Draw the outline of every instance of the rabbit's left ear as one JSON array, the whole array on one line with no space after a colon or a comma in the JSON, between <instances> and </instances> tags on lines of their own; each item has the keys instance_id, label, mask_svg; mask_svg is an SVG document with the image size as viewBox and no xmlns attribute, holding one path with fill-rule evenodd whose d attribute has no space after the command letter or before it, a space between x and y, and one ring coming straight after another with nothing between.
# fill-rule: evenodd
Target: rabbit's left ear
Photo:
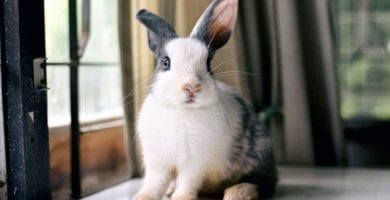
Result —
<instances>
[{"instance_id":1,"label":"rabbit's left ear","mask_svg":"<svg viewBox=\"0 0 390 200\"><path fill-rule=\"evenodd\" d=\"M191 36L199 39L204 42L209 48L211 52L216 50L220 48L227 43L234 28L236 22L238 9L238 0L214 0L201 17L196 24L191 34Z\"/></svg>"},{"instance_id":2,"label":"rabbit's left ear","mask_svg":"<svg viewBox=\"0 0 390 200\"><path fill-rule=\"evenodd\" d=\"M170 24L160 17L144 9L140 10L137 14L137 19L147 27L148 31L148 44L150 48L154 53L158 55L166 42L172 39L177 37L177 36L174 30Z\"/></svg>"}]
</instances>

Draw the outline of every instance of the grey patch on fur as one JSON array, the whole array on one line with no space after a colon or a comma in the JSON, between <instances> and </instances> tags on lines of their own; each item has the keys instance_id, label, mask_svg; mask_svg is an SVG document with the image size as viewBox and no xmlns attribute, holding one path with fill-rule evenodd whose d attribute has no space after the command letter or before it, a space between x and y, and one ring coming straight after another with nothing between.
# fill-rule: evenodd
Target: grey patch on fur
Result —
<instances>
[{"instance_id":1,"label":"grey patch on fur","mask_svg":"<svg viewBox=\"0 0 390 200\"><path fill-rule=\"evenodd\" d=\"M159 53L155 55L155 61L154 59L155 65L154 75L160 72L163 72L162 67L163 69L163 65L164 59L167 55L167 54L164 48L163 48L159 50ZM153 76L153 77L151 81L151 87L149 87L149 93L151 94L153 93L153 89L155 84L157 80L156 81L157 76Z\"/></svg>"},{"instance_id":2,"label":"grey patch on fur","mask_svg":"<svg viewBox=\"0 0 390 200\"><path fill-rule=\"evenodd\" d=\"M271 197L274 192L278 178L277 177L277 172L273 152L272 143L269 135L259 122L256 114L246 102L237 94L232 94L234 99L240 106L241 126L233 142L232 146L231 157L230 155L231 167L234 170L240 169L238 173L242 172L239 183L251 183L257 185L261 199Z\"/></svg>"},{"instance_id":3,"label":"grey patch on fur","mask_svg":"<svg viewBox=\"0 0 390 200\"><path fill-rule=\"evenodd\" d=\"M165 44L169 41L178 37L175 31L171 25L162 18L142 8L137 14L137 19L147 27L148 31L148 42L149 48L155 53L156 61L156 72L161 72L161 61L166 55L164 48ZM204 15L205 15L204 19L200 25L200 29L194 37L209 46L209 55L206 63L207 71L213 78L214 76L211 66L211 63L213 56L218 48L214 48L208 45L211 39L209 36L209 26L213 11L219 1L220 0L215 0L212 4L207 10ZM220 45L223 46L224 44Z\"/></svg>"},{"instance_id":4,"label":"grey patch on fur","mask_svg":"<svg viewBox=\"0 0 390 200\"><path fill-rule=\"evenodd\" d=\"M141 22L147 27L148 31L148 44L151 50L158 56L161 52L160 52L163 48L163 47L168 41L177 37L177 35L175 31L170 24L160 17L144 9L141 9L137 14L137 19Z\"/></svg>"},{"instance_id":5,"label":"grey patch on fur","mask_svg":"<svg viewBox=\"0 0 390 200\"><path fill-rule=\"evenodd\" d=\"M162 71L162 67L164 59L167 54L164 47L168 41L172 40L178 37L175 31L171 25L162 18L144 9L137 12L136 18L147 27L148 31L147 30L148 36L148 44L150 49L154 52L155 56L155 74ZM149 88L149 93L153 93L153 86L156 81L156 76L154 76L151 83L152 87Z\"/></svg>"},{"instance_id":6,"label":"grey patch on fur","mask_svg":"<svg viewBox=\"0 0 390 200\"><path fill-rule=\"evenodd\" d=\"M211 66L211 62L213 58L213 56L211 55L209 55L206 62L207 71L211 76L211 77L215 78L214 73L212 70Z\"/></svg>"},{"instance_id":7,"label":"grey patch on fur","mask_svg":"<svg viewBox=\"0 0 390 200\"><path fill-rule=\"evenodd\" d=\"M164 48L160 50L158 56L156 53L155 68L155 73L163 71L163 68L164 60L167 55L167 54Z\"/></svg>"}]
</instances>

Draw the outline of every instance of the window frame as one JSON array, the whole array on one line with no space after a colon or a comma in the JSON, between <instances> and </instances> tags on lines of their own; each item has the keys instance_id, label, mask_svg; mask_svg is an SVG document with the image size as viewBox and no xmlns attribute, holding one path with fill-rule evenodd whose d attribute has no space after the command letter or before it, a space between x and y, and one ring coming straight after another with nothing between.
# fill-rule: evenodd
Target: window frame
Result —
<instances>
[{"instance_id":1,"label":"window frame","mask_svg":"<svg viewBox=\"0 0 390 200\"><path fill-rule=\"evenodd\" d=\"M45 53L44 22L44 0L33 1L21 0L16 0L12 1L0 1L1 57L1 74L2 98L3 108L2 112L4 120L2 124L5 138L5 146L7 179L6 183L8 192L4 197L11 199L51 199L51 195L49 173L49 160L47 114L47 99L46 76Z\"/></svg>"}]
</instances>

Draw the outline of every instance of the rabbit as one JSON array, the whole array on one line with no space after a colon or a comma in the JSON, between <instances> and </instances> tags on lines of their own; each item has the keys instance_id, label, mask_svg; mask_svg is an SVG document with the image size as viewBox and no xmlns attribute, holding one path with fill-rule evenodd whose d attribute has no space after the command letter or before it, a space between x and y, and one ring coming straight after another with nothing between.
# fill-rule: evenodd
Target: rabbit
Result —
<instances>
[{"instance_id":1,"label":"rabbit","mask_svg":"<svg viewBox=\"0 0 390 200\"><path fill-rule=\"evenodd\" d=\"M133 200L158 200L163 198L166 193L170 193L173 200L196 200L199 193L223 194L223 200L265 199L272 196L278 179L270 136L258 121L256 114L244 99L230 87L216 79L210 66L214 53L228 42L236 22L238 6L238 0L214 0L199 19L189 37L178 37L171 25L158 16L144 9L139 11L136 17L147 29L149 47L154 52L156 59L156 69L149 93L143 103L137 119L136 128L145 169L145 174L142 187Z\"/></svg>"}]
</instances>

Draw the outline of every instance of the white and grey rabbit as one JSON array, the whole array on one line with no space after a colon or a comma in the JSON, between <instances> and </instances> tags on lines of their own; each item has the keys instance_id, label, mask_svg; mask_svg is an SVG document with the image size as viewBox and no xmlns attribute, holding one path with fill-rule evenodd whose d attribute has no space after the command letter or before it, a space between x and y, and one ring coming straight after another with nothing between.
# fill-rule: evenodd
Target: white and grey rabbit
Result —
<instances>
[{"instance_id":1,"label":"white and grey rabbit","mask_svg":"<svg viewBox=\"0 0 390 200\"><path fill-rule=\"evenodd\" d=\"M257 120L257 116L243 99L228 86L214 78L210 64L215 51L227 43L236 23L238 4L237 0L214 0L201 17L189 37L182 38L178 37L173 28L161 18L145 10L139 11L136 18L148 28L148 42L149 46L156 56L157 65L153 82L150 91L142 106L137 123L137 130L140 141L145 169L144 185L134 199L139 200L160 200L168 192L173 200L196 200L198 193L206 192L224 192L224 199L231 200L263 199L272 196L277 180L277 172L275 166L272 146L269 135L265 131Z\"/></svg>"}]
</instances>

